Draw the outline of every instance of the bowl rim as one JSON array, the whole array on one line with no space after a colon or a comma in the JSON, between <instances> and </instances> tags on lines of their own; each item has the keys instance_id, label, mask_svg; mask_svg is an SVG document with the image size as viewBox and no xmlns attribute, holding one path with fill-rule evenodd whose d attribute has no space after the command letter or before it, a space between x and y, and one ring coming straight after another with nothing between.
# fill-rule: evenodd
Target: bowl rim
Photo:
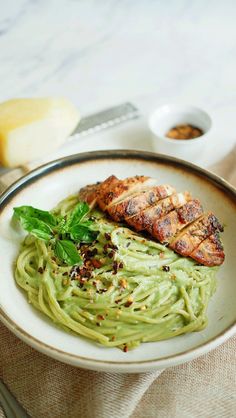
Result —
<instances>
[{"instance_id":1,"label":"bowl rim","mask_svg":"<svg viewBox=\"0 0 236 418\"><path fill-rule=\"evenodd\" d=\"M122 361L113 361L93 359L82 356L69 353L51 346L32 336L13 321L0 306L0 320L18 337L25 342L39 351L63 362L76 366L96 370L109 370L112 365L113 370L127 373L131 371L138 372L150 370L150 366L157 369L168 367L185 362L204 354L221 344L236 333L236 319L225 329L217 335L206 342L202 343L195 347L186 350L178 354L172 354L165 357L148 360ZM215 186L224 191L236 206L236 189L222 178L211 172L196 165L177 158L155 153L131 150L103 150L101 151L93 151L75 154L52 161L37 168L24 176L12 184L0 197L0 217L2 211L11 199L21 190L27 185L31 184L51 172L59 170L68 166L75 165L96 160L117 159L131 159L152 162L165 165L167 164L179 167L195 174L205 179Z\"/></svg>"}]
</instances>

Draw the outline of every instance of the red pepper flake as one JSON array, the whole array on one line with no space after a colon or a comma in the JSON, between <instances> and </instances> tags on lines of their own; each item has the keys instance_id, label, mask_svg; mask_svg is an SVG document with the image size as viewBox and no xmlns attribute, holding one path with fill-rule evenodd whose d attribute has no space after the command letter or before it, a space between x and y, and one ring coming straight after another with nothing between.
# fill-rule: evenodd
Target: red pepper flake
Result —
<instances>
[{"instance_id":1,"label":"red pepper flake","mask_svg":"<svg viewBox=\"0 0 236 418\"><path fill-rule=\"evenodd\" d=\"M114 257L115 253L115 252L116 251L112 250L108 253L108 257L111 259Z\"/></svg>"},{"instance_id":2,"label":"red pepper flake","mask_svg":"<svg viewBox=\"0 0 236 418\"><path fill-rule=\"evenodd\" d=\"M133 302L131 301L127 301L124 306L126 307L130 307L131 306Z\"/></svg>"},{"instance_id":3,"label":"red pepper flake","mask_svg":"<svg viewBox=\"0 0 236 418\"><path fill-rule=\"evenodd\" d=\"M65 272L61 275L63 276L67 276L68 274L68 272Z\"/></svg>"},{"instance_id":4,"label":"red pepper flake","mask_svg":"<svg viewBox=\"0 0 236 418\"><path fill-rule=\"evenodd\" d=\"M112 266L113 268L113 274L117 274L118 268L118 262L116 261L115 260Z\"/></svg>"},{"instance_id":5,"label":"red pepper flake","mask_svg":"<svg viewBox=\"0 0 236 418\"><path fill-rule=\"evenodd\" d=\"M124 306L126 307L130 307L131 306L133 302L133 298L131 297L130 296Z\"/></svg>"},{"instance_id":6,"label":"red pepper flake","mask_svg":"<svg viewBox=\"0 0 236 418\"><path fill-rule=\"evenodd\" d=\"M105 253L107 252L109 248L109 244L107 244L109 243L105 244L103 248Z\"/></svg>"},{"instance_id":7,"label":"red pepper flake","mask_svg":"<svg viewBox=\"0 0 236 418\"><path fill-rule=\"evenodd\" d=\"M100 320L105 320L105 319L104 315L99 314L98 316L97 314L97 319Z\"/></svg>"},{"instance_id":8,"label":"red pepper flake","mask_svg":"<svg viewBox=\"0 0 236 418\"><path fill-rule=\"evenodd\" d=\"M111 239L111 235L109 233L105 233L104 235L107 241L109 241Z\"/></svg>"},{"instance_id":9,"label":"red pepper flake","mask_svg":"<svg viewBox=\"0 0 236 418\"><path fill-rule=\"evenodd\" d=\"M119 299L114 302L117 304L121 302L121 299Z\"/></svg>"},{"instance_id":10,"label":"red pepper flake","mask_svg":"<svg viewBox=\"0 0 236 418\"><path fill-rule=\"evenodd\" d=\"M117 250L118 250L118 247L116 245L112 244L111 243L109 247L112 249Z\"/></svg>"},{"instance_id":11,"label":"red pepper flake","mask_svg":"<svg viewBox=\"0 0 236 418\"><path fill-rule=\"evenodd\" d=\"M118 269L122 269L123 267L124 266L122 262L120 262L114 261L113 266L112 264L113 270L113 274L117 274Z\"/></svg>"},{"instance_id":12,"label":"red pepper flake","mask_svg":"<svg viewBox=\"0 0 236 418\"><path fill-rule=\"evenodd\" d=\"M87 249L84 254L85 258L88 259L95 256L96 254L97 256L98 251L95 247L93 250L89 250Z\"/></svg>"},{"instance_id":13,"label":"red pepper flake","mask_svg":"<svg viewBox=\"0 0 236 418\"><path fill-rule=\"evenodd\" d=\"M113 341L115 341L116 337L114 336L112 336L111 339Z\"/></svg>"},{"instance_id":14,"label":"red pepper flake","mask_svg":"<svg viewBox=\"0 0 236 418\"><path fill-rule=\"evenodd\" d=\"M38 270L38 271L41 275L42 273L43 275L44 269L43 267L39 267Z\"/></svg>"},{"instance_id":15,"label":"red pepper flake","mask_svg":"<svg viewBox=\"0 0 236 418\"><path fill-rule=\"evenodd\" d=\"M102 265L101 261L100 261L96 259L92 259L91 261L94 268L100 268Z\"/></svg>"},{"instance_id":16,"label":"red pepper flake","mask_svg":"<svg viewBox=\"0 0 236 418\"><path fill-rule=\"evenodd\" d=\"M101 294L107 292L107 288L102 288L104 289L99 289L99 292L97 293Z\"/></svg>"},{"instance_id":17,"label":"red pepper flake","mask_svg":"<svg viewBox=\"0 0 236 418\"><path fill-rule=\"evenodd\" d=\"M128 348L127 345L124 345L123 351L126 352L128 352Z\"/></svg>"}]
</instances>

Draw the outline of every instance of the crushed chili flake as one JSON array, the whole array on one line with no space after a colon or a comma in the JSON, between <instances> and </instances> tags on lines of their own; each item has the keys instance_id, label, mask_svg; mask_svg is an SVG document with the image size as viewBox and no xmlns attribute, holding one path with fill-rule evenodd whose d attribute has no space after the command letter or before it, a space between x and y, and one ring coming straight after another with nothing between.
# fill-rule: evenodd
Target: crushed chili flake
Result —
<instances>
[{"instance_id":1,"label":"crushed chili flake","mask_svg":"<svg viewBox=\"0 0 236 418\"><path fill-rule=\"evenodd\" d=\"M93 257L96 255L97 255L98 251L97 248L95 248L91 250L87 250L86 255L88 258Z\"/></svg>"},{"instance_id":2,"label":"crushed chili flake","mask_svg":"<svg viewBox=\"0 0 236 418\"><path fill-rule=\"evenodd\" d=\"M113 274L117 274L118 268L118 262L116 261L115 260L112 266L113 268Z\"/></svg>"},{"instance_id":3,"label":"crushed chili flake","mask_svg":"<svg viewBox=\"0 0 236 418\"><path fill-rule=\"evenodd\" d=\"M95 269L96 268L100 268L102 265L101 261L96 259L92 259L91 262Z\"/></svg>"},{"instance_id":4,"label":"crushed chili flake","mask_svg":"<svg viewBox=\"0 0 236 418\"><path fill-rule=\"evenodd\" d=\"M203 130L195 126L188 124L181 124L183 125L178 125L170 129L166 134L167 137L173 139L185 139L183 140L193 139L201 136L204 134Z\"/></svg>"},{"instance_id":5,"label":"crushed chili flake","mask_svg":"<svg viewBox=\"0 0 236 418\"><path fill-rule=\"evenodd\" d=\"M105 319L104 315L99 314L98 316L97 314L97 319L100 320L105 320Z\"/></svg>"},{"instance_id":6,"label":"crushed chili flake","mask_svg":"<svg viewBox=\"0 0 236 418\"><path fill-rule=\"evenodd\" d=\"M126 344L123 349L124 352L128 352L128 348Z\"/></svg>"},{"instance_id":7,"label":"crushed chili flake","mask_svg":"<svg viewBox=\"0 0 236 418\"><path fill-rule=\"evenodd\" d=\"M101 289L99 289L99 293L101 294L107 292L107 289L105 288Z\"/></svg>"},{"instance_id":8,"label":"crushed chili flake","mask_svg":"<svg viewBox=\"0 0 236 418\"><path fill-rule=\"evenodd\" d=\"M104 235L107 241L109 241L111 239L111 235L110 234L106 232Z\"/></svg>"},{"instance_id":9,"label":"crushed chili flake","mask_svg":"<svg viewBox=\"0 0 236 418\"><path fill-rule=\"evenodd\" d=\"M115 252L116 251L112 250L107 254L108 256L108 257L112 259L114 257L115 253Z\"/></svg>"},{"instance_id":10,"label":"crushed chili flake","mask_svg":"<svg viewBox=\"0 0 236 418\"><path fill-rule=\"evenodd\" d=\"M131 297L130 296L124 306L126 307L130 307L131 306L133 302L133 298Z\"/></svg>"},{"instance_id":11,"label":"crushed chili flake","mask_svg":"<svg viewBox=\"0 0 236 418\"><path fill-rule=\"evenodd\" d=\"M116 305L117 304L121 302L121 299L117 299L119 300L115 300Z\"/></svg>"},{"instance_id":12,"label":"crushed chili flake","mask_svg":"<svg viewBox=\"0 0 236 418\"><path fill-rule=\"evenodd\" d=\"M43 267L39 267L38 270L38 271L41 275L42 273L43 275L44 269Z\"/></svg>"},{"instance_id":13,"label":"crushed chili flake","mask_svg":"<svg viewBox=\"0 0 236 418\"><path fill-rule=\"evenodd\" d=\"M104 245L103 247L105 254L107 252L109 248L109 244L108 243Z\"/></svg>"},{"instance_id":14,"label":"crushed chili flake","mask_svg":"<svg viewBox=\"0 0 236 418\"><path fill-rule=\"evenodd\" d=\"M67 276L68 274L68 272L65 272L61 275L63 276Z\"/></svg>"},{"instance_id":15,"label":"crushed chili flake","mask_svg":"<svg viewBox=\"0 0 236 418\"><path fill-rule=\"evenodd\" d=\"M113 266L112 264L113 270L113 274L117 274L118 270L118 269L122 269L124 265L122 264L124 263L120 262L114 261Z\"/></svg>"}]
</instances>

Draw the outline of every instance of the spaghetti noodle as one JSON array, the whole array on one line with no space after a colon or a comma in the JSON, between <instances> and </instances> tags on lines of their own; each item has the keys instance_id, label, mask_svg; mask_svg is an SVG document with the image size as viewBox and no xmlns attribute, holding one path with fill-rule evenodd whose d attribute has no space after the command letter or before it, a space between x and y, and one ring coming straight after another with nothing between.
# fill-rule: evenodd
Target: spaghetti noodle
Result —
<instances>
[{"instance_id":1,"label":"spaghetti noodle","mask_svg":"<svg viewBox=\"0 0 236 418\"><path fill-rule=\"evenodd\" d=\"M208 302L216 287L215 275L218 267L207 267L198 265L194 260L180 256L165 246L139 235L120 225L108 220L99 211L93 210L89 215L93 220L93 230L98 232L96 240L90 244L81 244L78 250L84 259L84 265L71 267L57 259L52 245L32 235L27 235L22 245L17 261L15 276L17 283L27 292L29 303L53 320L57 325L108 347L119 347L126 351L137 346L141 343L166 339L182 334L203 329L207 323L206 313ZM69 215L78 202L78 196L71 196L60 203L52 213L63 216Z\"/></svg>"}]
</instances>

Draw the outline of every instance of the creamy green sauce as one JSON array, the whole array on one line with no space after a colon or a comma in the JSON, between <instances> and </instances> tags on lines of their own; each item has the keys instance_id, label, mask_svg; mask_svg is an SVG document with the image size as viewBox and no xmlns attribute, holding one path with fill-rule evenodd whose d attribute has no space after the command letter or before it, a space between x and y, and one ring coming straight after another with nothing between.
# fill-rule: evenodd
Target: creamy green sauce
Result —
<instances>
[{"instance_id":1,"label":"creamy green sauce","mask_svg":"<svg viewBox=\"0 0 236 418\"><path fill-rule=\"evenodd\" d=\"M182 334L203 329L207 323L206 312L209 300L216 287L216 267L199 266L194 260L180 256L165 246L136 234L124 227L109 221L98 211L93 211L94 230L98 231L97 241L90 245L94 266L91 277L77 277L71 273L71 268L57 261L50 245L30 235L26 237L19 254L15 276L17 283L27 291L29 301L37 308L66 330L83 336L109 347L117 346L127 351L143 342L163 340ZM64 215L69 213L77 203L77 196L72 196L60 203L53 213Z\"/></svg>"}]
</instances>

